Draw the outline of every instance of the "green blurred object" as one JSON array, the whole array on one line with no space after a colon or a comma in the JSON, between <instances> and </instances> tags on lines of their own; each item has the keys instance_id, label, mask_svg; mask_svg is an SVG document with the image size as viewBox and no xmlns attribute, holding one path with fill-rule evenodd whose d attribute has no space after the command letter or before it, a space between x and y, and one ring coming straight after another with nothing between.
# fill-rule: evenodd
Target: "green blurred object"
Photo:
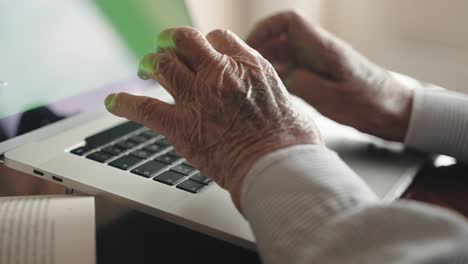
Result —
<instances>
[{"instance_id":1,"label":"green blurred object","mask_svg":"<svg viewBox=\"0 0 468 264\"><path fill-rule=\"evenodd\" d=\"M117 31L125 41L137 58L143 57L146 53L151 52L156 50L157 42L156 44L158 34L163 30L167 28L179 26L191 26L192 24L190 16L184 0L123 0L119 1L111 0L95 0L96 4L104 14L110 21Z\"/></svg>"}]
</instances>

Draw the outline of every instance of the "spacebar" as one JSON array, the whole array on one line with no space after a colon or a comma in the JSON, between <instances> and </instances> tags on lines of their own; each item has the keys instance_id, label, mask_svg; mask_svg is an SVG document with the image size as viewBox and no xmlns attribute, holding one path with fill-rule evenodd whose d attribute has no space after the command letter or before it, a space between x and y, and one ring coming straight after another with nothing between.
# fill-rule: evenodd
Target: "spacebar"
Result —
<instances>
[{"instance_id":1,"label":"spacebar","mask_svg":"<svg viewBox=\"0 0 468 264\"><path fill-rule=\"evenodd\" d=\"M85 138L86 146L94 147L98 147L104 145L125 135L130 133L143 127L143 126L134 122L129 121L116 126Z\"/></svg>"}]
</instances>

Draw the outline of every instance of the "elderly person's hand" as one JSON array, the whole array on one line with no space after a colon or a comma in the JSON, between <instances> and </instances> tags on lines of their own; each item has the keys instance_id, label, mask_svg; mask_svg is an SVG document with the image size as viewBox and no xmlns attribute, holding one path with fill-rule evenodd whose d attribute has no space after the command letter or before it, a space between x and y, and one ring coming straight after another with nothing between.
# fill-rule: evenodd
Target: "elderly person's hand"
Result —
<instances>
[{"instance_id":1,"label":"elderly person's hand","mask_svg":"<svg viewBox=\"0 0 468 264\"><path fill-rule=\"evenodd\" d=\"M167 30L160 34L158 52L149 54L141 62L140 76L144 78L152 78L159 81L175 100L174 106L153 98L137 96L122 93L108 96L106 100L108 110L114 114L140 123L163 134L187 160L222 187L229 191L236 206L240 209L240 195L244 178L253 164L261 157L277 149L299 144L323 144L313 121L302 115L293 108L290 97L281 80L270 63L231 32L223 30L215 30L205 37L197 30L190 28L177 28Z\"/></svg>"},{"instance_id":2,"label":"elderly person's hand","mask_svg":"<svg viewBox=\"0 0 468 264\"><path fill-rule=\"evenodd\" d=\"M412 102L412 93L411 89L403 85L385 70L371 63L348 45L330 34L318 26L311 25L295 12L284 12L266 19L258 24L248 38L247 43L257 50L274 65L276 70L283 79L288 90L292 93L300 97L316 108L321 113L338 122L352 126L359 130L388 140L403 141L409 124Z\"/></svg>"}]
</instances>

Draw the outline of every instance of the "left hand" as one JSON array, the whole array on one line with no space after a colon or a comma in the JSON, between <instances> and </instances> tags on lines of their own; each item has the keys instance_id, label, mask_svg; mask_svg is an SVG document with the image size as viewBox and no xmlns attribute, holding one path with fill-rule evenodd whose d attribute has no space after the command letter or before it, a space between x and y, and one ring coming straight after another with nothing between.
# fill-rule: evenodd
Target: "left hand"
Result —
<instances>
[{"instance_id":1,"label":"left hand","mask_svg":"<svg viewBox=\"0 0 468 264\"><path fill-rule=\"evenodd\" d=\"M236 206L240 209L240 198L243 180L254 163L263 156L277 149L300 144L323 144L314 122L296 111L283 84L270 63L231 32L223 30L216 30L205 36L193 28L177 28L164 31L159 38L159 52L149 54L142 59L140 77L157 79L162 85L175 99L175 105L171 105L153 98L137 96L122 93L109 96L106 100L109 111L116 115L138 122L165 135L171 144L192 164L222 187L229 191Z\"/></svg>"},{"instance_id":2,"label":"left hand","mask_svg":"<svg viewBox=\"0 0 468 264\"><path fill-rule=\"evenodd\" d=\"M310 24L300 15L291 11L277 14L260 21L250 34L247 42L252 47L257 50L267 59L275 65L277 71L284 81L289 92L300 97L326 116L340 123L351 126L363 132L388 140L403 142L409 126L412 109L413 95L411 87L397 79L385 69L369 61L346 43L332 35L318 25Z\"/></svg>"}]
</instances>

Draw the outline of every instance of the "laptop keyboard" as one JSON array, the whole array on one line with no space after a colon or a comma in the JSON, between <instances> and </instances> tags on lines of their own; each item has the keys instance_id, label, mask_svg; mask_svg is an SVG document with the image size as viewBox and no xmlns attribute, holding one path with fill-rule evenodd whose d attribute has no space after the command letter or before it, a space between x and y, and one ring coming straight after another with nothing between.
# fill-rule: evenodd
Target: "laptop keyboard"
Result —
<instances>
[{"instance_id":1,"label":"laptop keyboard","mask_svg":"<svg viewBox=\"0 0 468 264\"><path fill-rule=\"evenodd\" d=\"M71 150L70 153L122 170L127 171L132 175L143 177L153 181L172 186L191 193L198 193L208 187L213 182L209 178L203 175L189 164L182 156L177 153L167 140L161 135L146 128L139 124L132 122L126 122L86 138L85 145Z\"/></svg>"}]
</instances>

